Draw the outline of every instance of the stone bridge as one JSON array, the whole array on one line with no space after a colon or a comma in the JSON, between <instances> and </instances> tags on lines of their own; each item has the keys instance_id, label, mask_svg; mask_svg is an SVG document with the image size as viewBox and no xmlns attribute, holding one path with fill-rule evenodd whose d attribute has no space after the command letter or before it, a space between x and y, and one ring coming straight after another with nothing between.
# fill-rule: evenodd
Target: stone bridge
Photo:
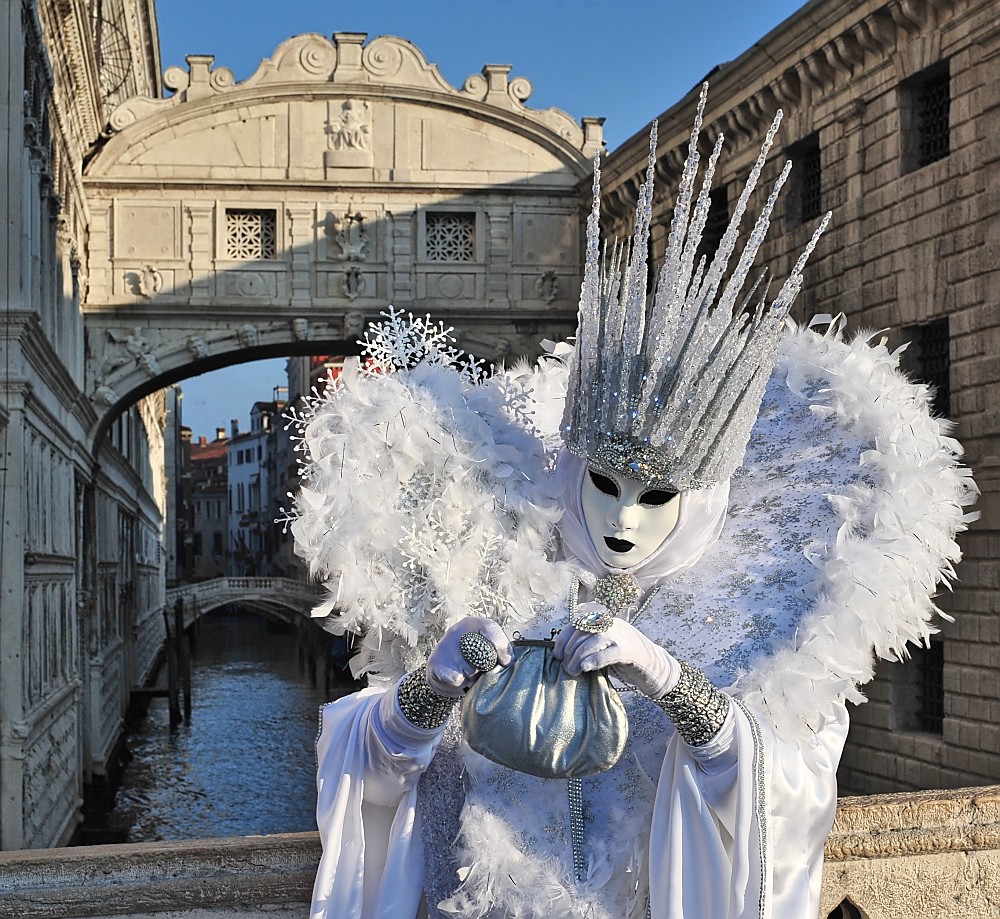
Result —
<instances>
[{"instance_id":1,"label":"stone bridge","mask_svg":"<svg viewBox=\"0 0 1000 919\"><path fill-rule=\"evenodd\" d=\"M460 346L487 360L536 352L538 340L572 332L581 271L581 234L591 157L602 147L601 118L576 122L558 109L537 110L525 106L532 84L505 65L488 65L456 89L407 41L386 35L369 41L359 32L291 37L243 83L208 56L188 56L187 67L168 67L163 81L175 93L167 98L133 97L110 115L111 134L86 165L83 177L91 218L87 261L77 268L87 342L86 390L98 418L91 433L96 444L114 416L138 398L182 378L230 364L283 355L356 353L358 333L388 305L431 313L455 326Z\"/></svg>"},{"instance_id":2,"label":"stone bridge","mask_svg":"<svg viewBox=\"0 0 1000 919\"><path fill-rule=\"evenodd\" d=\"M292 579L276 577L223 577L171 588L166 591L166 609L171 611L179 600L183 602L185 630L205 614L231 603L246 605L265 615L275 615L287 620L308 615L319 600L320 590L317 586Z\"/></svg>"}]
</instances>

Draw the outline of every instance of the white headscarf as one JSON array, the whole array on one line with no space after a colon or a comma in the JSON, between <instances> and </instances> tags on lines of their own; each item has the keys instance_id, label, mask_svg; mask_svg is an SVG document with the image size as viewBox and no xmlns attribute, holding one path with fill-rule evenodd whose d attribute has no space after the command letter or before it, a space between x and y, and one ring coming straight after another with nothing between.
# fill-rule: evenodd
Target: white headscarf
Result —
<instances>
[{"instance_id":1,"label":"white headscarf","mask_svg":"<svg viewBox=\"0 0 1000 919\"><path fill-rule=\"evenodd\" d=\"M585 521L581 498L583 479L588 467L588 462L564 449L559 454L556 470L556 482L564 512L558 524L566 556L574 557L598 577L611 573L628 572L644 590L691 567L715 541L722 532L728 507L729 479L707 488L682 492L679 498L681 502L678 520L674 528L648 558L631 568L614 568L601 561Z\"/></svg>"}]
</instances>

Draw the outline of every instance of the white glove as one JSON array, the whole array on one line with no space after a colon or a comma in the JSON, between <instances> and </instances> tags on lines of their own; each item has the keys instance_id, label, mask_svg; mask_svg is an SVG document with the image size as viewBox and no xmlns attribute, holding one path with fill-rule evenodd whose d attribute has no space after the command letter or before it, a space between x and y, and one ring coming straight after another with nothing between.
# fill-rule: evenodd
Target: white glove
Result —
<instances>
[{"instance_id":1,"label":"white glove","mask_svg":"<svg viewBox=\"0 0 1000 919\"><path fill-rule=\"evenodd\" d=\"M680 665L672 655L649 639L627 621L616 617L608 631L594 634L571 627L564 627L557 636L553 656L563 662L564 668L571 676L612 666L620 679L632 685L649 698L660 699L675 687L680 676Z\"/></svg>"},{"instance_id":2,"label":"white glove","mask_svg":"<svg viewBox=\"0 0 1000 919\"><path fill-rule=\"evenodd\" d=\"M466 617L457 623L449 627L428 659L426 673L427 683L436 693L453 698L461 698L464 693L478 678L480 674L462 655L459 641L467 632L480 633L496 648L500 665L507 666L513 658L513 649L508 638L496 622L482 617Z\"/></svg>"}]
</instances>

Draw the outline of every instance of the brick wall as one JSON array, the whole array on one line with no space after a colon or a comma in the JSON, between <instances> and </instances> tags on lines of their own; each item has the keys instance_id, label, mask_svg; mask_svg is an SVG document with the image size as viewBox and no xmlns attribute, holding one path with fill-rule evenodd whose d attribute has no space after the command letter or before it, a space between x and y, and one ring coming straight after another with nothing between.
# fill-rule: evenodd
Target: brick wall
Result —
<instances>
[{"instance_id":1,"label":"brick wall","mask_svg":"<svg viewBox=\"0 0 1000 919\"><path fill-rule=\"evenodd\" d=\"M888 328L891 342L900 344L914 328L947 317L948 410L983 493L980 521L960 540L965 554L953 593L943 592L938 603L956 622L942 624L943 672L919 661L881 665L876 680L868 687L869 703L852 711L853 725L840 776L844 791L863 793L982 784L1000 779L1000 366L1000 82L1000 4L994 0L931 3L870 0L813 0L744 54L712 75L706 125L709 142L722 129L727 137L719 184L726 184L730 203L736 200L775 108L782 107L786 117L756 197L759 206L788 154L816 135L820 144L820 210L833 210L833 222L811 261L795 315L800 321L816 313L846 313L850 330ZM656 202L654 252L662 256L672 200L696 98L694 92L660 115L660 153L666 189ZM612 153L603 172L605 217L613 233L629 233L629 211L645 160L643 132ZM800 221L799 186L791 179L762 255L780 278L786 275L817 221ZM918 167L918 95L927 81L947 71L947 155ZM943 719L929 730L912 717L913 695L921 692L926 672L943 687Z\"/></svg>"}]
</instances>

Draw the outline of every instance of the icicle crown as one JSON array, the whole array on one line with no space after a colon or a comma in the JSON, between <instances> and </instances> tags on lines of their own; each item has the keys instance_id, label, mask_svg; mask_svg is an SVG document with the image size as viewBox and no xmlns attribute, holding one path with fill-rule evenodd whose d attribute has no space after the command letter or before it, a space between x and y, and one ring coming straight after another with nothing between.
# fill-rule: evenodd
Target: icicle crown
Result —
<instances>
[{"instance_id":1,"label":"icicle crown","mask_svg":"<svg viewBox=\"0 0 1000 919\"><path fill-rule=\"evenodd\" d=\"M579 307L577 338L562 426L563 439L568 449L601 469L678 491L709 486L729 478L741 463L775 359L786 316L800 288L804 265L831 216L826 214L777 296L768 305L763 273L740 300L753 261L767 231L773 206L792 166L786 162L728 280L721 283L738 240L740 223L781 119L779 109L711 264L694 259L708 218L711 185L723 141L721 132L707 164L698 198L693 198L699 163L698 142L707 95L707 83L702 88L687 157L680 182L667 247L651 304L647 297L647 249L651 219L657 130L653 123L646 181L639 189L634 234L627 244L599 245L600 161L595 157L592 211L588 219L586 262Z\"/></svg>"}]
</instances>

